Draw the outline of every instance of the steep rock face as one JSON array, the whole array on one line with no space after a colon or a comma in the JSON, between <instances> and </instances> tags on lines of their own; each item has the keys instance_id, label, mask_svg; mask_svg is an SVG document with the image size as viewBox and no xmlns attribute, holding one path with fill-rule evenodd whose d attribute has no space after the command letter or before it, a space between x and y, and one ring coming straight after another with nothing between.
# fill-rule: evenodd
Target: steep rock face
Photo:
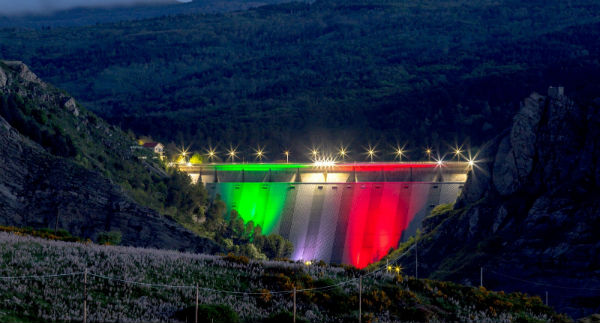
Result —
<instances>
[{"instance_id":1,"label":"steep rock face","mask_svg":"<svg viewBox=\"0 0 600 323\"><path fill-rule=\"evenodd\" d=\"M221 249L211 240L198 237L175 222L135 203L120 187L93 170L89 170L68 159L54 156L37 143L27 138L0 116L0 225L43 227L65 229L74 235L95 240L100 232L117 230L121 232L123 245L205 252L217 252ZM80 111L74 99L54 89L42 81L21 62L0 61L0 94L12 92L27 97L35 97L37 102L48 106L45 111L64 121L66 115L81 119ZM102 135L100 147L110 154L121 154L123 158L130 158L126 143L118 143L117 133L104 123L87 116L78 122L77 130L83 135L84 129L94 129ZM64 109L67 113L61 114L53 109Z\"/></svg>"},{"instance_id":2,"label":"steep rock face","mask_svg":"<svg viewBox=\"0 0 600 323\"><path fill-rule=\"evenodd\" d=\"M545 97L535 93L523 101L520 112L515 116L512 128L499 135L482 149L478 157L479 161L470 174L462 194L453 210L424 222L425 231L419 244L420 274L478 285L482 266L484 274L484 285L489 288L530 292L545 298L545 292L549 292L549 304L576 317L600 311L600 190L600 100L582 108L564 96ZM405 265L409 268L415 268L407 258Z\"/></svg>"}]
</instances>

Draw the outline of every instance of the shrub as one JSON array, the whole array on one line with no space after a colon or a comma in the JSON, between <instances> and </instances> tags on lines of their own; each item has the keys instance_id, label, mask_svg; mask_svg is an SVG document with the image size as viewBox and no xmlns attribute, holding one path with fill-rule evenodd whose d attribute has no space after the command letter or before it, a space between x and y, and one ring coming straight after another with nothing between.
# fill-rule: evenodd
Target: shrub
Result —
<instances>
[{"instance_id":1,"label":"shrub","mask_svg":"<svg viewBox=\"0 0 600 323\"><path fill-rule=\"evenodd\" d=\"M271 315L263 320L263 323L292 323L293 321L293 314L287 311L281 311L283 312L276 313ZM301 318L297 316L296 318L296 322L299 323L308 323L309 321L305 319Z\"/></svg>"},{"instance_id":2,"label":"shrub","mask_svg":"<svg viewBox=\"0 0 600 323\"><path fill-rule=\"evenodd\" d=\"M226 261L240 264L245 265L249 263L249 258L241 255L236 255L232 253L228 253L223 259Z\"/></svg>"},{"instance_id":3,"label":"shrub","mask_svg":"<svg viewBox=\"0 0 600 323\"><path fill-rule=\"evenodd\" d=\"M122 239L122 235L120 231L111 231L109 232L100 232L98 235L97 241L99 244L110 245L118 245L120 244Z\"/></svg>"},{"instance_id":4,"label":"shrub","mask_svg":"<svg viewBox=\"0 0 600 323\"><path fill-rule=\"evenodd\" d=\"M198 322L205 323L236 323L240 322L238 314L232 309L229 306L220 304L204 304L198 306ZM174 315L174 319L184 322L195 322L195 306L190 306L178 311Z\"/></svg>"}]
</instances>

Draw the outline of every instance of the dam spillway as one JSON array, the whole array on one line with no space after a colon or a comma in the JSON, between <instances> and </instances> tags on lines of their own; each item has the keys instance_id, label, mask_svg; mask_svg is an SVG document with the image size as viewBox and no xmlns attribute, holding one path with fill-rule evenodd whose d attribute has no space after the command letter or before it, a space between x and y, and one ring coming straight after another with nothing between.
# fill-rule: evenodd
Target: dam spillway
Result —
<instances>
[{"instance_id":1,"label":"dam spillway","mask_svg":"<svg viewBox=\"0 0 600 323\"><path fill-rule=\"evenodd\" d=\"M329 262L350 264L360 268L380 259L402 241L415 234L424 219L436 205L455 202L466 179L469 164L462 162L450 162L442 164L427 163L368 163L338 164L327 167L319 167L312 164L220 164L180 165L180 170L187 172L193 180L203 182L212 200L220 196L230 210L236 210L246 222L251 221L261 226L264 234L277 233L294 243L293 260L322 260Z\"/></svg>"}]
</instances>

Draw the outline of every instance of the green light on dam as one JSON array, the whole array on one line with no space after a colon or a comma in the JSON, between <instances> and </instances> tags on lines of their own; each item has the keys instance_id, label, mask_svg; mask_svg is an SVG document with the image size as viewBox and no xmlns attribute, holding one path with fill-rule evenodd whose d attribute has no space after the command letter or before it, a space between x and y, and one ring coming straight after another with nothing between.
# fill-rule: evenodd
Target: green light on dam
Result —
<instances>
[{"instance_id":1,"label":"green light on dam","mask_svg":"<svg viewBox=\"0 0 600 323\"><path fill-rule=\"evenodd\" d=\"M292 170L294 169L311 167L310 165L304 164L222 164L214 166L217 171L269 171L269 170L273 171Z\"/></svg>"},{"instance_id":2,"label":"green light on dam","mask_svg":"<svg viewBox=\"0 0 600 323\"><path fill-rule=\"evenodd\" d=\"M287 190L289 185L285 183L270 183L266 185L263 183L249 183L225 183L221 184L221 192L222 198L229 208L237 211L245 222L253 221L255 225L260 225L263 233L268 234L272 232L280 217L286 200Z\"/></svg>"}]
</instances>

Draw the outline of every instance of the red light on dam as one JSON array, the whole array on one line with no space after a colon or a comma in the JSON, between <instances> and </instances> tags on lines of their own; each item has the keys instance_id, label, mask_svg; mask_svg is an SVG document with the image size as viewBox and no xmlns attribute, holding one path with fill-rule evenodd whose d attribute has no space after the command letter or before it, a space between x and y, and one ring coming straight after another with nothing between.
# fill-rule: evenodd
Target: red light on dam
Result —
<instances>
[{"instance_id":1,"label":"red light on dam","mask_svg":"<svg viewBox=\"0 0 600 323\"><path fill-rule=\"evenodd\" d=\"M434 163L366 163L338 164L330 167L318 168L310 164L286 165L280 168L272 164L239 165L224 167L206 165L204 169L188 170L191 175L197 170L197 178L205 183L211 198L221 197L227 205L229 210L235 209L246 222L251 220L262 227L265 234L277 233L294 243L293 259L306 261L321 260L328 262L352 264L360 269L380 259L403 240L415 234L421 223L435 205L455 202L466 177L467 163L448 163L441 167Z\"/></svg>"}]
</instances>

